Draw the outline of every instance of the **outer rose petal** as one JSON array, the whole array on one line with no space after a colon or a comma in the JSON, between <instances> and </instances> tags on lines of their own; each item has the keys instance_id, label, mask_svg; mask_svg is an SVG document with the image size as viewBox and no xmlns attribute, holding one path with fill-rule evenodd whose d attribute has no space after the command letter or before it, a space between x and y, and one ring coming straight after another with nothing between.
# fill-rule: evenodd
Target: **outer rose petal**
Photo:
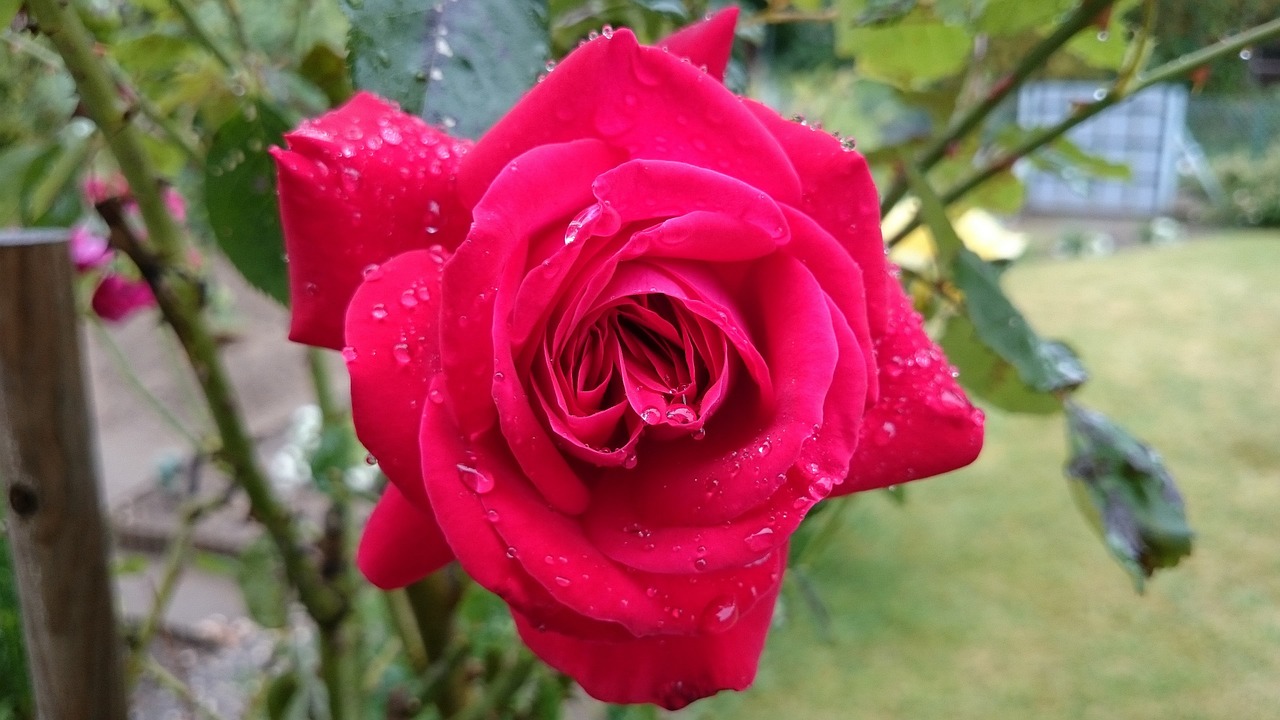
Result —
<instances>
[{"instance_id":1,"label":"outer rose petal","mask_svg":"<svg viewBox=\"0 0 1280 720\"><path fill-rule=\"evenodd\" d=\"M451 250L464 237L471 217L457 202L452 174L471 143L453 139L369 93L358 93L346 105L307 123L285 136L289 149L272 148L278 168L281 213L289 262L292 318L289 338L299 342L338 349L342 347L344 311L367 266L384 262L400 252L438 243Z\"/></svg>"},{"instance_id":2,"label":"outer rose petal","mask_svg":"<svg viewBox=\"0 0 1280 720\"><path fill-rule=\"evenodd\" d=\"M920 318L897 282L888 282L889 312L885 334L877 339L876 354L880 372L881 398L865 415L858 447L851 466L849 479L835 490L835 495L873 489L947 472L970 464L980 454L983 438L983 413L972 406L952 376L949 365L941 351L924 333Z\"/></svg>"},{"instance_id":3,"label":"outer rose petal","mask_svg":"<svg viewBox=\"0 0 1280 720\"><path fill-rule=\"evenodd\" d=\"M799 202L800 184L792 165L776 140L734 94L705 73L659 49L639 46L632 32L621 28L609 38L601 37L572 52L543 82L536 85L481 139L459 170L459 191L466 207L474 207L498 174L513 159L533 147L585 138L599 138L626 152L629 158L668 159L715 170L748 183L781 203Z\"/></svg>"},{"instance_id":4,"label":"outer rose petal","mask_svg":"<svg viewBox=\"0 0 1280 720\"><path fill-rule=\"evenodd\" d=\"M706 634L694 636L654 636L618 641L580 638L549 631L541 631L518 611L513 611L517 629L528 647L551 666L573 677L587 693L600 700L613 703L655 703L669 710L675 710L724 689L741 690L749 686L754 679L781 583L776 583L755 607L722 632L713 634L715 626L732 622L732 607L712 608L705 619Z\"/></svg>"},{"instance_id":5,"label":"outer rose petal","mask_svg":"<svg viewBox=\"0 0 1280 720\"><path fill-rule=\"evenodd\" d=\"M377 269L356 291L346 311L346 347L343 352L351 379L352 412L358 438L379 462L381 469L409 501L429 511L418 448L418 428L429 391L428 382L440 369L439 335L440 275L445 258L442 250L416 250L402 254Z\"/></svg>"},{"instance_id":6,"label":"outer rose petal","mask_svg":"<svg viewBox=\"0 0 1280 720\"><path fill-rule=\"evenodd\" d=\"M884 245L881 233L878 195L864 157L859 153L844 148L839 141L825 132L784 119L773 110L757 102L744 100L744 104L769 130L783 147L801 179L803 199L797 206L841 243L862 270L871 334L876 337L883 331L887 308L887 277Z\"/></svg>"},{"instance_id":7,"label":"outer rose petal","mask_svg":"<svg viewBox=\"0 0 1280 720\"><path fill-rule=\"evenodd\" d=\"M688 58L694 66L704 66L708 74L722 81L730 58L739 8L732 6L720 11L705 20L688 26L659 41L656 45L680 57Z\"/></svg>"},{"instance_id":8,"label":"outer rose petal","mask_svg":"<svg viewBox=\"0 0 1280 720\"><path fill-rule=\"evenodd\" d=\"M356 564L370 582L381 589L394 589L413 583L438 569L454 558L430 510L421 510L406 499L395 485L389 485L373 511L365 527L356 555Z\"/></svg>"}]
</instances>

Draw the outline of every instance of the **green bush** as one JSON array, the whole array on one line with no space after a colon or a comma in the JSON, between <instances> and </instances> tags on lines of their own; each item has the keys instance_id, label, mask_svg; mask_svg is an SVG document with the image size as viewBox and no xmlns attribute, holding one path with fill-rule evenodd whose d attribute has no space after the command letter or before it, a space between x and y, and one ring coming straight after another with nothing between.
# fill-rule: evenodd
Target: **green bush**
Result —
<instances>
[{"instance_id":1,"label":"green bush","mask_svg":"<svg viewBox=\"0 0 1280 720\"><path fill-rule=\"evenodd\" d=\"M21 622L18 611L17 592L7 539L4 533L0 531L0 669L0 720L24 720L33 716L22 636Z\"/></svg>"},{"instance_id":2,"label":"green bush","mask_svg":"<svg viewBox=\"0 0 1280 720\"><path fill-rule=\"evenodd\" d=\"M1225 190L1226 202L1221 211L1221 220L1234 224L1249 226L1280 227L1280 142L1274 142L1262 155L1256 156L1246 152L1239 152L1219 157L1212 161L1212 165Z\"/></svg>"}]
</instances>

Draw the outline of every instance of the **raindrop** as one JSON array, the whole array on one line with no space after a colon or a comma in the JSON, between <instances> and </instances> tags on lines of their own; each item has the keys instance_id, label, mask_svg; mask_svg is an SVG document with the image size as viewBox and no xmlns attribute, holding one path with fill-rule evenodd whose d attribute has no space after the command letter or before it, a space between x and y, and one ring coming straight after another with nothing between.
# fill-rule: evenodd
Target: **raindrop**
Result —
<instances>
[{"instance_id":1,"label":"raindrop","mask_svg":"<svg viewBox=\"0 0 1280 720\"><path fill-rule=\"evenodd\" d=\"M655 425L659 423L661 418L661 413L656 407L647 407L639 414L642 421L649 425Z\"/></svg>"},{"instance_id":2,"label":"raindrop","mask_svg":"<svg viewBox=\"0 0 1280 720\"><path fill-rule=\"evenodd\" d=\"M693 409L686 405L682 404L672 404L666 412L666 418L678 424L683 425L693 422L697 419L697 415Z\"/></svg>"},{"instance_id":3,"label":"raindrop","mask_svg":"<svg viewBox=\"0 0 1280 720\"><path fill-rule=\"evenodd\" d=\"M350 363L354 362L357 358L358 354L355 348L351 346L346 346L340 351L345 362Z\"/></svg>"},{"instance_id":4,"label":"raindrop","mask_svg":"<svg viewBox=\"0 0 1280 720\"><path fill-rule=\"evenodd\" d=\"M363 278L367 281L374 281L378 280L383 276L383 272L378 264L372 263L364 267L362 271Z\"/></svg>"},{"instance_id":5,"label":"raindrop","mask_svg":"<svg viewBox=\"0 0 1280 720\"><path fill-rule=\"evenodd\" d=\"M646 591L646 595L650 598L654 598L658 593L657 587L649 587Z\"/></svg>"},{"instance_id":6,"label":"raindrop","mask_svg":"<svg viewBox=\"0 0 1280 720\"><path fill-rule=\"evenodd\" d=\"M771 441L766 437L756 448L756 453L761 457L766 457L771 452L772 448Z\"/></svg>"},{"instance_id":7,"label":"raindrop","mask_svg":"<svg viewBox=\"0 0 1280 720\"><path fill-rule=\"evenodd\" d=\"M408 345L404 343L394 345L393 350L393 355L398 365L405 366L409 364L411 360L411 355Z\"/></svg>"},{"instance_id":8,"label":"raindrop","mask_svg":"<svg viewBox=\"0 0 1280 720\"><path fill-rule=\"evenodd\" d=\"M628 470L633 469L637 466L638 462L638 457L634 454L629 454L624 458L623 463L623 467Z\"/></svg>"},{"instance_id":9,"label":"raindrop","mask_svg":"<svg viewBox=\"0 0 1280 720\"><path fill-rule=\"evenodd\" d=\"M1106 98L1106 91L1103 89L1098 89L1093 93L1093 97L1096 101L1100 101ZM1010 326L1014 326L1016 324L1015 321L1011 319L1009 322Z\"/></svg>"},{"instance_id":10,"label":"raindrop","mask_svg":"<svg viewBox=\"0 0 1280 720\"><path fill-rule=\"evenodd\" d=\"M518 554L517 549L513 546L509 546L506 550L506 556L510 559L515 559Z\"/></svg>"},{"instance_id":11,"label":"raindrop","mask_svg":"<svg viewBox=\"0 0 1280 720\"><path fill-rule=\"evenodd\" d=\"M611 25L605 24L601 30L601 34L604 38L609 39L613 38L614 33L614 29Z\"/></svg>"},{"instance_id":12,"label":"raindrop","mask_svg":"<svg viewBox=\"0 0 1280 720\"><path fill-rule=\"evenodd\" d=\"M456 466L458 471L459 477L463 484L470 489L478 494L485 494L493 490L494 486L494 482L492 478L486 475L479 470L466 464L458 463Z\"/></svg>"},{"instance_id":13,"label":"raindrop","mask_svg":"<svg viewBox=\"0 0 1280 720\"><path fill-rule=\"evenodd\" d=\"M371 312L372 317L377 320L383 320L388 316L388 312L383 304L379 303L374 306Z\"/></svg>"},{"instance_id":14,"label":"raindrop","mask_svg":"<svg viewBox=\"0 0 1280 720\"><path fill-rule=\"evenodd\" d=\"M1107 30L1102 30L1097 33L1097 40L1101 42L1105 42L1109 40L1110 35Z\"/></svg>"},{"instance_id":15,"label":"raindrop","mask_svg":"<svg viewBox=\"0 0 1280 720\"><path fill-rule=\"evenodd\" d=\"M389 126L383 128L380 132L381 137L389 144L394 145L399 145L402 141L402 137L398 129L394 127Z\"/></svg>"},{"instance_id":16,"label":"raindrop","mask_svg":"<svg viewBox=\"0 0 1280 720\"><path fill-rule=\"evenodd\" d=\"M343 168L340 178L340 183L343 190L349 193L355 192L359 189L360 181L360 172L352 168Z\"/></svg>"},{"instance_id":17,"label":"raindrop","mask_svg":"<svg viewBox=\"0 0 1280 720\"><path fill-rule=\"evenodd\" d=\"M706 436L706 432L705 428L700 428L691 435L692 439L697 440L703 440Z\"/></svg>"},{"instance_id":18,"label":"raindrop","mask_svg":"<svg viewBox=\"0 0 1280 720\"><path fill-rule=\"evenodd\" d=\"M890 443L896 434L896 426L891 422L887 421L872 433L872 442L876 445L882 447Z\"/></svg>"},{"instance_id":19,"label":"raindrop","mask_svg":"<svg viewBox=\"0 0 1280 720\"><path fill-rule=\"evenodd\" d=\"M556 576L555 579L556 584L561 587L567 587L571 584L571 580L567 578L560 576Z\"/></svg>"},{"instance_id":20,"label":"raindrop","mask_svg":"<svg viewBox=\"0 0 1280 720\"><path fill-rule=\"evenodd\" d=\"M500 519L500 514L495 510L489 509L486 514L487 519L491 522L498 522Z\"/></svg>"},{"instance_id":21,"label":"raindrop","mask_svg":"<svg viewBox=\"0 0 1280 720\"><path fill-rule=\"evenodd\" d=\"M549 73L555 70L556 64L556 60L548 60L545 64L545 71Z\"/></svg>"},{"instance_id":22,"label":"raindrop","mask_svg":"<svg viewBox=\"0 0 1280 720\"><path fill-rule=\"evenodd\" d=\"M1247 48L1240 50L1239 55L1240 59L1247 61L1252 58L1252 49Z\"/></svg>"},{"instance_id":23,"label":"raindrop","mask_svg":"<svg viewBox=\"0 0 1280 720\"><path fill-rule=\"evenodd\" d=\"M413 289L404 291L400 301L403 306L407 308L412 308L417 306L419 302L417 294Z\"/></svg>"},{"instance_id":24,"label":"raindrop","mask_svg":"<svg viewBox=\"0 0 1280 720\"><path fill-rule=\"evenodd\" d=\"M371 466L376 465L378 461L375 456L371 453L367 453L365 457L365 463Z\"/></svg>"},{"instance_id":25,"label":"raindrop","mask_svg":"<svg viewBox=\"0 0 1280 720\"><path fill-rule=\"evenodd\" d=\"M704 558L697 558L693 564L696 570L701 571L705 571L708 565L708 561Z\"/></svg>"},{"instance_id":26,"label":"raindrop","mask_svg":"<svg viewBox=\"0 0 1280 720\"><path fill-rule=\"evenodd\" d=\"M763 551L770 548L774 545L774 530L770 527L764 527L759 530L746 537L745 541L749 548L754 551Z\"/></svg>"},{"instance_id":27,"label":"raindrop","mask_svg":"<svg viewBox=\"0 0 1280 720\"><path fill-rule=\"evenodd\" d=\"M729 596L723 596L713 600L700 617L700 624L703 630L713 633L722 632L733 626L738 621L739 611L735 600Z\"/></svg>"}]
</instances>

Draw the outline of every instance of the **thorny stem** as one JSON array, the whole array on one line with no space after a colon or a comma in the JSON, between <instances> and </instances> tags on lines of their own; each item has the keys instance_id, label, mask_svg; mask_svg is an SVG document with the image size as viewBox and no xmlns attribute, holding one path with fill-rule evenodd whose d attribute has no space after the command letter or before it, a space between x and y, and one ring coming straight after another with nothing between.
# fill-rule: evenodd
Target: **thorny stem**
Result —
<instances>
[{"instance_id":1,"label":"thorny stem","mask_svg":"<svg viewBox=\"0 0 1280 720\"><path fill-rule=\"evenodd\" d=\"M1211 61L1280 35L1280 19L1276 19L1161 65L1151 71L1138 75L1130 86L1124 88L1114 87L1101 98L1093 102L1078 105L1070 115L1059 123L1033 133L1017 146L992 160L939 196L945 205L950 205L987 181L1011 167L1013 163L1057 139L1078 125L1106 109L1151 86L1176 79ZM892 247L921 225L921 217L918 210L912 220L886 242Z\"/></svg>"},{"instance_id":2,"label":"thorny stem","mask_svg":"<svg viewBox=\"0 0 1280 720\"><path fill-rule=\"evenodd\" d=\"M429 663L444 674L439 680L438 690L432 699L445 717L450 716L465 704L465 693L458 663L454 662L442 663L458 645L453 623L456 607L461 598L462 588L450 565L405 588L406 593Z\"/></svg>"},{"instance_id":3,"label":"thorny stem","mask_svg":"<svg viewBox=\"0 0 1280 720\"><path fill-rule=\"evenodd\" d=\"M944 157L951 146L978 127L1012 92L1020 87L1031 74L1042 68L1046 60L1082 30L1090 25L1104 9L1113 4L1116 0L1086 0L1074 13L1034 47L1010 74L995 84L987 96L954 121L945 132L928 145L913 164L925 173ZM899 173L881 202L881 214L885 214L902 199L907 189L906 177Z\"/></svg>"},{"instance_id":4,"label":"thorny stem","mask_svg":"<svg viewBox=\"0 0 1280 720\"><path fill-rule=\"evenodd\" d=\"M502 709L508 707L512 697L516 694L529 678L536 666L536 658L522 647L516 650L515 656L492 681L483 695L454 715L450 716L450 720L481 720Z\"/></svg>"}]
</instances>

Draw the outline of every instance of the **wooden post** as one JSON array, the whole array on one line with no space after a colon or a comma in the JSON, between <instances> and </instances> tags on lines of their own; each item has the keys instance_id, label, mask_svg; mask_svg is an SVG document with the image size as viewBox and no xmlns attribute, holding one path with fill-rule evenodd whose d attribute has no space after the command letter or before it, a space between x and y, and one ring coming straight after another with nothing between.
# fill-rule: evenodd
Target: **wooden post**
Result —
<instances>
[{"instance_id":1,"label":"wooden post","mask_svg":"<svg viewBox=\"0 0 1280 720\"><path fill-rule=\"evenodd\" d=\"M108 545L96 476L96 463L84 380L66 234L0 231L0 482L4 485L8 534L13 558L37 716L45 720L125 720L126 706L120 660L121 640L117 633L108 567Z\"/></svg>"}]
</instances>

